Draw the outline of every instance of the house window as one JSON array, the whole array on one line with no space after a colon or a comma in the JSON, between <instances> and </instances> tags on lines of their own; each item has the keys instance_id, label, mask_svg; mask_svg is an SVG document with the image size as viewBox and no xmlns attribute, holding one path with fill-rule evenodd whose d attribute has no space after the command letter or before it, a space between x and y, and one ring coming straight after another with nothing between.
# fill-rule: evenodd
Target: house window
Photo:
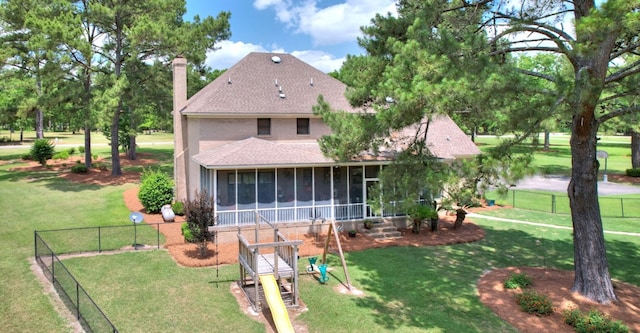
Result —
<instances>
[{"instance_id":1,"label":"house window","mask_svg":"<svg viewBox=\"0 0 640 333\"><path fill-rule=\"evenodd\" d=\"M258 118L257 121L257 134L260 135L270 135L271 125L271 119L269 118Z\"/></svg>"},{"instance_id":2,"label":"house window","mask_svg":"<svg viewBox=\"0 0 640 333\"><path fill-rule=\"evenodd\" d=\"M310 134L309 119L310 118L297 118L297 134L300 135L306 135Z\"/></svg>"}]
</instances>

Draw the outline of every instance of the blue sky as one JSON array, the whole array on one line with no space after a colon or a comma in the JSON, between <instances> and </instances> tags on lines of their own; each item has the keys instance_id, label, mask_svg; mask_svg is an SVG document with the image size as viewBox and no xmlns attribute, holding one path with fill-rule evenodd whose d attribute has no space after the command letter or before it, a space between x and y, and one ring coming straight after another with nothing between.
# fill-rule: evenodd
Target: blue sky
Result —
<instances>
[{"instance_id":1,"label":"blue sky","mask_svg":"<svg viewBox=\"0 0 640 333\"><path fill-rule=\"evenodd\" d=\"M202 18L208 16L215 16L222 11L231 11L230 25L232 36L218 45L220 49L208 54L207 65L214 69L227 69L250 52L279 52L292 54L322 71L327 72L339 69L348 54L354 55L364 53L357 43L356 37L361 36L359 27L368 25L376 13L385 14L389 12L395 13L395 0L215 0L187 0L187 12L186 19L190 20L196 14Z\"/></svg>"}]
</instances>

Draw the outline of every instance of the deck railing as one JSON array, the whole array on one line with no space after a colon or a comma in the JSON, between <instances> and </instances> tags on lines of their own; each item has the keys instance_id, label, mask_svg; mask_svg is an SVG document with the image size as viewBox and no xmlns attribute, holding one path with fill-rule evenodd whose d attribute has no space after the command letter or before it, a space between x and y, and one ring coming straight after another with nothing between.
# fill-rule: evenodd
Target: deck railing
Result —
<instances>
[{"instance_id":1,"label":"deck railing","mask_svg":"<svg viewBox=\"0 0 640 333\"><path fill-rule=\"evenodd\" d=\"M234 226L251 225L255 223L255 213L256 211L267 220L275 223L309 221L319 219L329 219L337 221L354 220L362 219L374 216L368 216L364 213L370 210L369 206L360 203L348 204L323 205L304 207L293 207L271 208L251 209L243 210L217 211L217 225L222 226ZM389 204L384 206L383 213L384 217L404 216L405 214L396 208L395 204Z\"/></svg>"}]
</instances>

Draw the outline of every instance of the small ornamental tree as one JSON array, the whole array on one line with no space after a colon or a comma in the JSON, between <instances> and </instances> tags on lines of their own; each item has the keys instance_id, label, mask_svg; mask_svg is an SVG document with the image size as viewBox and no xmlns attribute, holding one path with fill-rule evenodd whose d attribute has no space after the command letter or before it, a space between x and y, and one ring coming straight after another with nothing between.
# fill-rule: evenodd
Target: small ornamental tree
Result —
<instances>
[{"instance_id":1,"label":"small ornamental tree","mask_svg":"<svg viewBox=\"0 0 640 333\"><path fill-rule=\"evenodd\" d=\"M213 197L209 196L205 189L203 192L196 192L194 199L186 201L184 205L185 215L189 230L190 230L193 242L198 244L199 256L202 258L206 257L207 249L207 244L212 238L213 234L207 228L215 224L215 202Z\"/></svg>"},{"instance_id":2,"label":"small ornamental tree","mask_svg":"<svg viewBox=\"0 0 640 333\"><path fill-rule=\"evenodd\" d=\"M54 146L50 140L44 139L36 139L30 151L31 158L39 162L43 166L45 166L47 160L52 158L54 154Z\"/></svg>"},{"instance_id":3,"label":"small ornamental tree","mask_svg":"<svg viewBox=\"0 0 640 333\"><path fill-rule=\"evenodd\" d=\"M141 203L148 213L156 213L160 212L163 205L170 204L172 203L174 194L174 184L172 179L165 173L159 171L145 170L141 177L141 184L138 196Z\"/></svg>"}]
</instances>

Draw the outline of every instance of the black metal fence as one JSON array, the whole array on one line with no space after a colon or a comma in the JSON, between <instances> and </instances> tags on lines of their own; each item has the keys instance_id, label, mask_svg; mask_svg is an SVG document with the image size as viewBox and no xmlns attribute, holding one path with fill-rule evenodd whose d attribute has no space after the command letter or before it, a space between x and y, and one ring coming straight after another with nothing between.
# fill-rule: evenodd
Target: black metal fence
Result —
<instances>
[{"instance_id":1,"label":"black metal fence","mask_svg":"<svg viewBox=\"0 0 640 333\"><path fill-rule=\"evenodd\" d=\"M499 204L510 205L516 208L548 212L556 214L571 214L568 195L561 195L545 193L522 191L510 191L510 198L496 200ZM601 216L606 217L616 217L635 218L640 217L640 199L634 198L622 198L600 197L599 201Z\"/></svg>"},{"instance_id":2,"label":"black metal fence","mask_svg":"<svg viewBox=\"0 0 640 333\"><path fill-rule=\"evenodd\" d=\"M119 332L114 325L97 305L57 256L62 254L86 252L100 252L112 250L137 250L141 248L159 248L164 239L159 233L164 223L150 224L65 229L34 231L35 259L46 277L50 281L62 300L76 318L86 332Z\"/></svg>"}]
</instances>

